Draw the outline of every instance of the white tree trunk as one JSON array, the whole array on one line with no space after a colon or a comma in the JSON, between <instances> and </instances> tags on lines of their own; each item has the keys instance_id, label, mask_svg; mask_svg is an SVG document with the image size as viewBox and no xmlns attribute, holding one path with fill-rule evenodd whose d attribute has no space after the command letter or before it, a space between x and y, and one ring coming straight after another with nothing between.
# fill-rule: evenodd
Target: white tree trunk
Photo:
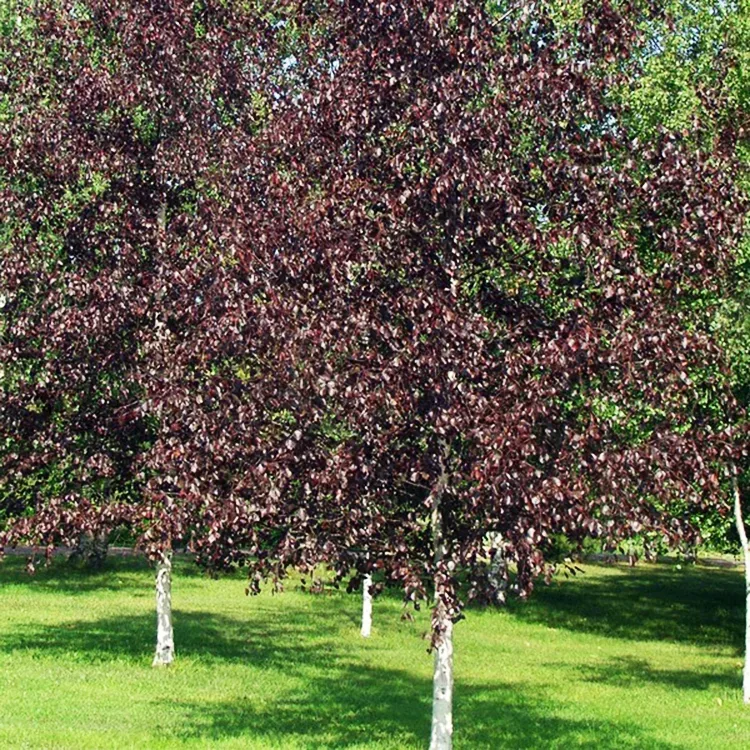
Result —
<instances>
[{"instance_id":1,"label":"white tree trunk","mask_svg":"<svg viewBox=\"0 0 750 750\"><path fill-rule=\"evenodd\" d=\"M362 637L369 637L371 634L372 618L372 592L371 594L372 579L369 574L364 577L363 586L362 620L361 627L361 633Z\"/></svg>"},{"instance_id":2,"label":"white tree trunk","mask_svg":"<svg viewBox=\"0 0 750 750\"><path fill-rule=\"evenodd\" d=\"M507 588L506 573L507 565L504 552L504 543L501 533L495 533L490 536L489 546L494 547L496 551L494 556L491 561L488 573L489 582L493 590L493 594L494 602L498 605L504 604L506 600L506 586Z\"/></svg>"},{"instance_id":3,"label":"white tree trunk","mask_svg":"<svg viewBox=\"0 0 750 750\"><path fill-rule=\"evenodd\" d=\"M160 560L157 565L156 576L157 641L155 654L152 666L167 666L171 664L174 658L174 644L171 601L171 585L172 557L171 552L163 552Z\"/></svg>"},{"instance_id":4,"label":"white tree trunk","mask_svg":"<svg viewBox=\"0 0 750 750\"><path fill-rule=\"evenodd\" d=\"M453 622L445 615L443 606L438 604L438 612L442 611L444 615L438 617L438 624L442 631L441 637L435 649L433 683L433 707L430 750L451 750L453 726L452 715L453 681L453 645L452 636Z\"/></svg>"},{"instance_id":5,"label":"white tree trunk","mask_svg":"<svg viewBox=\"0 0 750 750\"><path fill-rule=\"evenodd\" d=\"M435 571L435 611L433 617L433 625L436 637L434 644L435 650L433 680L433 707L431 731L430 750L451 750L453 727L452 713L453 691L453 645L452 636L453 624L440 590L439 570L446 554L443 523L442 500L447 486L448 476L445 465L448 454L447 445L440 460L441 473L432 493L432 504L431 525Z\"/></svg>"},{"instance_id":6,"label":"white tree trunk","mask_svg":"<svg viewBox=\"0 0 750 750\"><path fill-rule=\"evenodd\" d=\"M741 544L744 562L745 586L745 612L746 616L745 631L745 651L743 675L743 699L745 704L750 704L750 544L742 514L741 499L736 474L732 480L733 484L735 521Z\"/></svg>"}]
</instances>

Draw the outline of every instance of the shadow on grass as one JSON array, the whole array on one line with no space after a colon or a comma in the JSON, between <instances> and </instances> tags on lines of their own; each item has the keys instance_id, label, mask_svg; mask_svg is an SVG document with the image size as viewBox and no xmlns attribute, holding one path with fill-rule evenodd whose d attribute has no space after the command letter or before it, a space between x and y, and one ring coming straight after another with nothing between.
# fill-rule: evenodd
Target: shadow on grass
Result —
<instances>
[{"instance_id":1,"label":"shadow on grass","mask_svg":"<svg viewBox=\"0 0 750 750\"><path fill-rule=\"evenodd\" d=\"M380 743L393 747L425 747L429 736L431 687L428 680L418 680L400 671L345 664L327 678L310 681L300 690L270 704L259 703L249 696L233 701L215 703L180 703L176 706L185 716L181 739L198 740L208 746L225 738L253 737L274 746L296 740L312 750L327 748L367 747ZM577 748L623 750L676 750L677 746L659 741L643 727L624 722L608 722L583 715L577 720L554 715L559 706L546 700L536 699L520 691L518 685L491 683L456 687L454 714L456 747L475 750Z\"/></svg>"},{"instance_id":2,"label":"shadow on grass","mask_svg":"<svg viewBox=\"0 0 750 750\"><path fill-rule=\"evenodd\" d=\"M706 690L721 687L736 691L739 682L738 669L728 669L718 670L713 666L710 671L700 671L695 669L654 669L648 661L636 657L622 656L611 658L608 662L595 665L581 665L575 671L576 675L587 681L612 685L620 687L636 687L646 682L664 685L669 688L681 690ZM570 669L570 664L561 664L562 668Z\"/></svg>"},{"instance_id":3,"label":"shadow on grass","mask_svg":"<svg viewBox=\"0 0 750 750\"><path fill-rule=\"evenodd\" d=\"M348 619L339 617L342 601L327 606L298 612L290 608L282 614L258 605L244 620L204 611L175 611L175 630L178 658L197 663L253 666L241 695L222 701L191 701L189 694L160 698L166 712L178 715L177 729L161 740L196 741L205 748L230 738L244 738L279 747L298 743L310 749L366 747L379 743L392 747L424 747L429 733L431 680L397 669L364 665L358 660L358 650L341 638L341 627L349 629ZM644 727L624 722L610 722L584 715L573 719L554 715L560 704L525 692L522 686L500 682L456 684L456 747L477 748L600 748L672 750L673 746L657 741ZM154 617L143 614L51 625L32 624L5 635L0 650L8 653L38 651L59 659L84 658L88 664L122 659L147 668L154 634ZM277 681L287 687L280 692L272 687ZM423 650L421 641L413 648ZM367 648L379 647L373 641Z\"/></svg>"},{"instance_id":4,"label":"shadow on grass","mask_svg":"<svg viewBox=\"0 0 750 750\"><path fill-rule=\"evenodd\" d=\"M553 627L629 640L653 640L686 643L707 647L729 647L741 652L744 629L744 589L741 571L689 566L681 569L666 565L611 568L589 565L587 571L573 579L558 579L549 586L539 585L529 601L510 601L509 610L513 616L523 621Z\"/></svg>"},{"instance_id":5,"label":"shadow on grass","mask_svg":"<svg viewBox=\"0 0 750 750\"><path fill-rule=\"evenodd\" d=\"M289 650L304 647L303 637L313 633L324 642L320 646L321 656L327 652L326 639L333 641L338 630L330 625L339 618L316 613L290 614L275 618L254 617L246 621L207 612L177 609L174 614L175 645L179 658L197 659L207 663L252 661L252 665L264 668L283 668L288 666ZM156 632L156 614L128 615L60 623L52 626L35 624L17 627L16 631L4 634L0 652L35 651L64 658L66 654L76 654L90 661L126 660L138 664L149 664Z\"/></svg>"},{"instance_id":6,"label":"shadow on grass","mask_svg":"<svg viewBox=\"0 0 750 750\"><path fill-rule=\"evenodd\" d=\"M740 571L692 566L681 568L664 564L635 566L587 565L587 571L573 579L556 578L550 586L539 584L529 601L509 600L508 611L521 621L574 631L610 636L618 639L672 641L710 647L730 647L742 651L744 582ZM134 595L151 596L153 589L153 569L143 557L108 558L101 570L91 570L56 558L48 568L41 563L33 576L24 573L25 559L8 558L0 562L0 586L27 584L33 589L68 595L88 594L98 591L132 591ZM358 607L351 604L359 592L349 597L333 590L313 598L323 598L341 610L340 614L353 623L357 623ZM182 580L206 579L207 575L186 555L175 559L175 586ZM402 599L401 592L388 589L380 597L395 602ZM238 571L228 577L239 581L244 580L244 572ZM293 580L287 584L292 590L299 585ZM471 620L471 606L467 612Z\"/></svg>"}]
</instances>

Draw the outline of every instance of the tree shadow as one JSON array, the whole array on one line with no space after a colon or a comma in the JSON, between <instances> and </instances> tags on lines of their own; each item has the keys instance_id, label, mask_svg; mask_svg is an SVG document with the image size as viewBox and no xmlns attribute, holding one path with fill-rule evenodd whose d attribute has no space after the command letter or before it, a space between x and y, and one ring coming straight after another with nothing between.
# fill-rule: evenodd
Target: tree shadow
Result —
<instances>
[{"instance_id":1,"label":"tree shadow","mask_svg":"<svg viewBox=\"0 0 750 750\"><path fill-rule=\"evenodd\" d=\"M367 747L381 742L392 747L425 747L429 736L431 686L429 680L416 678L402 671L343 662L327 678L311 680L303 688L271 703L256 702L251 695L235 700L209 704L177 702L175 707L184 714L180 739L200 742L206 746L228 738L251 737L274 747L284 737L290 745L295 740L311 750L334 748ZM676 750L675 745L659 741L643 728L632 723L604 721L582 715L574 720L555 715L561 704L527 695L518 684L496 683L461 685L456 686L454 710L455 746L478 750L560 748L636 750L646 747L656 750Z\"/></svg>"},{"instance_id":2,"label":"tree shadow","mask_svg":"<svg viewBox=\"0 0 750 750\"><path fill-rule=\"evenodd\" d=\"M243 619L204 611L175 611L175 634L178 658L206 663L252 664L257 681L249 681L241 696L222 701L192 701L187 697L165 695L160 701L166 711L180 717L170 735L158 739L196 742L208 748L224 739L244 738L277 747L298 744L310 749L364 747L380 742L389 747L423 747L429 734L431 689L428 667L423 678L401 669L365 663L340 632L350 627L348 619L339 617L340 602L333 601L331 607L296 610L289 608L281 617L276 608L258 606ZM520 684L458 682L456 686L456 746L476 748L598 748L673 750L673 746L657 741L644 727L624 722L610 722L582 714L574 719L557 716L560 705ZM89 663L124 660L147 667L150 662L155 617L145 614L69 622L63 625L29 624L5 635L0 652L37 651L61 658L75 655ZM380 646L374 641L366 646L375 659ZM269 689L283 675L284 689ZM421 642L413 647L424 650Z\"/></svg>"},{"instance_id":3,"label":"tree shadow","mask_svg":"<svg viewBox=\"0 0 750 750\"><path fill-rule=\"evenodd\" d=\"M379 742L391 747L423 747L429 732L431 688L429 678L391 667L372 665L382 647L375 639L367 645L370 663L362 663L362 651L341 635L352 630L351 598L342 594L326 597L325 606L279 608L262 599L250 599L247 618L175 607L175 633L178 658L207 665L250 663L270 680L295 677L279 691L262 684L248 684L245 694L223 701L191 701L188 696L164 699L165 709L181 718L170 738L209 747L224 738L248 738L273 746L298 744L312 749L366 747ZM634 640L675 640L707 646L739 646L742 632L742 579L735 571L650 567L601 570L596 576L581 576L570 587L563 582L538 590L531 601L510 604L511 615L532 623ZM456 746L476 748L601 748L670 750L674 746L658 741L644 726L587 715L584 708L576 718L558 715L562 704L519 683L456 683ZM18 624L1 639L0 653L35 652L62 658L80 658L91 664L121 659L148 669L155 635L155 615L149 612L53 624L39 623ZM560 664L572 678L624 687L646 680L679 689L704 690L717 685L733 687L738 676L726 670L716 673L654 669L641 659L622 657L598 666ZM54 592L79 593L122 586L107 581L113 571L88 572L53 566L32 579ZM112 564L125 585L142 588L148 565L144 559L120 559ZM19 565L0 566L0 581L19 581ZM189 561L179 561L177 575L192 567ZM424 651L422 641L413 647Z\"/></svg>"},{"instance_id":4,"label":"tree shadow","mask_svg":"<svg viewBox=\"0 0 750 750\"><path fill-rule=\"evenodd\" d=\"M645 681L656 684L661 684L671 689L703 691L720 687L730 690L736 690L740 678L736 669L719 669L714 666L709 671L702 671L697 668L676 670L655 668L646 660L629 656L610 657L607 662L594 665L580 665L573 670L578 677L587 681L629 688L642 685ZM571 672L571 665L567 663L558 665Z\"/></svg>"},{"instance_id":5,"label":"tree shadow","mask_svg":"<svg viewBox=\"0 0 750 750\"><path fill-rule=\"evenodd\" d=\"M561 707L561 702L531 694L516 684L474 684L464 689L459 685L457 689L456 714L456 747L469 747L475 750L496 750L500 748L528 748L532 749L551 748L567 749L572 747L590 750L676 750L677 746L657 739L645 727L629 722L605 720L588 716L581 710L578 717L572 718L557 715Z\"/></svg>"},{"instance_id":6,"label":"tree shadow","mask_svg":"<svg viewBox=\"0 0 750 750\"><path fill-rule=\"evenodd\" d=\"M288 668L291 653L306 648L305 641L314 632L320 654L332 663L336 657L328 652L328 640L333 641L340 629L338 618L318 612L288 613L283 617L257 616L244 620L204 611L178 609L174 611L175 644L178 657L211 662L239 662L251 660L253 664L263 668ZM147 664L155 640L156 613L143 613L74 621L49 625L36 623L16 625L15 631L5 634L0 645L0 653L39 651L46 655L78 653L93 662L121 660Z\"/></svg>"},{"instance_id":7,"label":"tree shadow","mask_svg":"<svg viewBox=\"0 0 750 750\"><path fill-rule=\"evenodd\" d=\"M729 647L741 652L744 630L744 584L739 571L714 568L643 565L634 567L589 565L589 569L599 570L595 576L580 573L573 583L558 578L549 586L538 586L529 601L510 601L508 608L513 616L525 622L622 639L681 642L712 648Z\"/></svg>"}]
</instances>

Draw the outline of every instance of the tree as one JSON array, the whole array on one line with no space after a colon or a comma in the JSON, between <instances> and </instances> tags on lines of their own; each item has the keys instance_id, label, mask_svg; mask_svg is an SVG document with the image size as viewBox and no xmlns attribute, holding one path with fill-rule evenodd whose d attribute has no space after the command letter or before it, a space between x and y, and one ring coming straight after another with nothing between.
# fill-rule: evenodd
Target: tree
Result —
<instances>
[{"instance_id":1,"label":"tree","mask_svg":"<svg viewBox=\"0 0 750 750\"><path fill-rule=\"evenodd\" d=\"M294 47L293 5L269 2L250 9L239 3L69 3L16 1L2 4L2 53L3 116L0 197L3 225L0 292L2 310L2 479L6 496L25 500L6 509L4 542L74 543L82 533L127 523L157 567L157 605L160 610L157 662L171 659L169 557L174 542L191 542L201 565L218 570L253 559L256 574L281 576L287 564L314 565L315 555L294 543L273 473L287 475L296 431L289 421L300 398L291 365L296 323L278 296L282 284L263 265L263 248L247 246L247 236L272 230L279 219L252 181L267 170L261 137L273 105L282 104L300 84L286 64ZM275 258L275 249L266 245L267 260Z\"/></svg>"},{"instance_id":2,"label":"tree","mask_svg":"<svg viewBox=\"0 0 750 750\"><path fill-rule=\"evenodd\" d=\"M750 704L750 546L742 508L742 501L737 477L735 473L732 477L732 487L734 498L734 517L744 563L745 577L745 593L746 597L745 608L746 617L745 638L745 657L743 673L743 699L746 704Z\"/></svg>"},{"instance_id":3,"label":"tree","mask_svg":"<svg viewBox=\"0 0 750 750\"><path fill-rule=\"evenodd\" d=\"M287 361L294 362L299 400L288 407L295 430L288 474L278 473L273 482L300 522L285 532L301 548L332 563L342 575L363 549L388 578L400 581L411 599L435 594L433 638L436 654L433 748L450 745L451 627L460 612L458 579L467 578L470 597L492 595L485 546L487 533L502 534L516 592L528 593L538 575L551 573L544 554L555 533L578 539L591 534L614 542L644 530L658 531L671 543L692 538L689 510L716 505L729 512L719 493L721 465L733 454L732 437L705 407L707 397L723 398L726 374L718 348L685 310L689 301L720 284L738 240L742 206L734 187L732 157L718 139L696 155L684 135L663 129L652 144L636 140L626 126L620 91L638 73L641 14L636 4L587 3L565 31L540 6L491 12L475 3L304 4L294 20L299 55L288 63L298 87L274 103L263 141L267 170L252 184L265 189L255 206L274 229L256 233L251 247L276 274L297 332ZM334 433L328 453L321 450L320 437Z\"/></svg>"},{"instance_id":4,"label":"tree","mask_svg":"<svg viewBox=\"0 0 750 750\"><path fill-rule=\"evenodd\" d=\"M0 274L0 385L0 480L2 495L13 500L2 508L6 542L75 543L80 535L126 522L143 532L142 546L160 564L182 532L185 513L174 499L150 491L147 455L161 434L160 416L150 402L165 377L149 358L180 324L170 311L170 293L182 273L199 273L199 261L194 256L207 234L201 229L211 208L210 182L200 182L217 164L211 152L236 117L246 123L259 106L226 56L233 46L253 42L252 15L186 3L164 4L33 2L10 0L0 5L0 78L2 89L0 139ZM160 567L157 580L168 590L168 569Z\"/></svg>"}]
</instances>

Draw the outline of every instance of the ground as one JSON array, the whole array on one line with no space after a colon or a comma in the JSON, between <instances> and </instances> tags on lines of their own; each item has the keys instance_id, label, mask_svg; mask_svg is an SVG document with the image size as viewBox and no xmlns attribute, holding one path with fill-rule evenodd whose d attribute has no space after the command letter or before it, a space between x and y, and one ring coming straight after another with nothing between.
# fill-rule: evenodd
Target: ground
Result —
<instances>
[{"instance_id":1,"label":"ground","mask_svg":"<svg viewBox=\"0 0 750 750\"><path fill-rule=\"evenodd\" d=\"M152 571L142 559L111 559L100 573L77 570L61 560L29 577L20 558L0 562L0 748L59 750L150 748L304 748L426 748L430 720L431 658L426 652L427 612L417 613L414 621L404 620L398 595L376 599L373 635L368 641L359 637L359 598L342 592L304 593L293 580L284 593L245 597L242 575L210 581L187 560L177 560L173 589L177 661L171 669L150 668L155 629ZM750 746L750 709L741 703L741 650L743 639L743 587L741 571L699 567L588 565L582 575L537 588L529 602L517 602L506 610L470 610L456 628L455 745L456 749L585 748L600 750L736 749Z\"/></svg>"}]
</instances>

